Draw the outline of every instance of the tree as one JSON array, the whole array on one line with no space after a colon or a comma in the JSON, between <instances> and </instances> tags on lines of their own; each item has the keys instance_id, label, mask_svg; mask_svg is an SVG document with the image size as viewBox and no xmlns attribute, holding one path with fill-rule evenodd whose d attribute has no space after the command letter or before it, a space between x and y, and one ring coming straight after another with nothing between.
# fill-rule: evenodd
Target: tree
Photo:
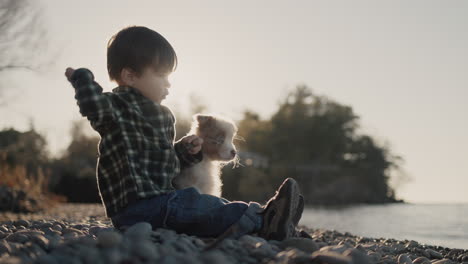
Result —
<instances>
[{"instance_id":1,"label":"tree","mask_svg":"<svg viewBox=\"0 0 468 264\"><path fill-rule=\"evenodd\" d=\"M32 127L26 132L21 132L11 128L0 131L0 211L7 210L18 212L32 212L48 208L55 205L57 201L64 201L61 197L54 195L49 192L49 156L46 150L46 139Z\"/></svg>"},{"instance_id":2,"label":"tree","mask_svg":"<svg viewBox=\"0 0 468 264\"><path fill-rule=\"evenodd\" d=\"M48 65L51 61L45 59L41 52L38 52L39 49L44 50L47 39L47 32L45 27L41 9L36 1L26 0L2 0L0 3L0 73L4 73L8 71L25 69L31 71L35 71L44 65ZM5 89L0 84L0 106L5 105L7 101L5 98Z\"/></svg>"},{"instance_id":3,"label":"tree","mask_svg":"<svg viewBox=\"0 0 468 264\"><path fill-rule=\"evenodd\" d=\"M14 167L19 166L26 168L26 176L29 178L33 178L37 176L38 170L43 169L49 163L49 156L46 147L47 143L43 135L39 134L32 126L29 131L23 132L18 131L12 128L5 129L0 132L0 154L3 158L1 161L4 166Z\"/></svg>"},{"instance_id":4,"label":"tree","mask_svg":"<svg viewBox=\"0 0 468 264\"><path fill-rule=\"evenodd\" d=\"M377 203L395 201L394 191L388 184L391 172L399 169L401 158L392 154L388 146L381 146L370 136L357 134L359 117L354 113L352 108L334 101L324 96L315 95L306 85L298 85L280 104L278 109L269 120L261 120L258 115L250 111L245 111L243 120L239 122L239 134L246 139L240 146L243 151L255 152L268 158L270 164L268 168L257 168L247 167L234 171L224 170L225 178L231 185L222 190L229 196L239 195L241 199L251 199L254 192L261 186L263 190L273 190L287 177L295 177L300 183L303 190L307 192L306 201L310 203L333 204L355 202ZM240 182L257 183L245 185ZM249 178L259 178L254 180Z\"/></svg>"},{"instance_id":5,"label":"tree","mask_svg":"<svg viewBox=\"0 0 468 264\"><path fill-rule=\"evenodd\" d=\"M348 141L355 131L358 117L354 114L351 107L339 104L323 96L318 96L305 86L297 86L295 91L291 92L280 106L278 111L272 116L271 121L272 125L271 138L272 145L278 146L282 146L283 151L277 151L271 154L273 161L277 162L284 161L307 162L313 160L324 162L337 161Z\"/></svg>"},{"instance_id":6,"label":"tree","mask_svg":"<svg viewBox=\"0 0 468 264\"><path fill-rule=\"evenodd\" d=\"M63 195L71 202L100 202L96 178L97 148L100 139L98 136L86 135L85 128L89 125L87 121L83 119L73 122L71 132L72 139L68 147L61 157L53 162L52 168L52 189L55 193Z\"/></svg>"},{"instance_id":7,"label":"tree","mask_svg":"<svg viewBox=\"0 0 468 264\"><path fill-rule=\"evenodd\" d=\"M270 143L265 140L271 132L271 122L261 120L260 116L256 113L250 110L244 111L243 119L238 122L238 135L249 135L249 141L239 141L236 143L237 147L241 150L247 150L262 153L270 153L272 147Z\"/></svg>"}]
</instances>

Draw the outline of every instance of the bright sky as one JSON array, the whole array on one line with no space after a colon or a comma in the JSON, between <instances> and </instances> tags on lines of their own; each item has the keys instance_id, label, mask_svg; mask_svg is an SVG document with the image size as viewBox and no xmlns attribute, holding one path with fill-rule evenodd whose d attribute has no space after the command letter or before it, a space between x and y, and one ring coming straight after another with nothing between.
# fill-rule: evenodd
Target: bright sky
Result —
<instances>
[{"instance_id":1,"label":"bright sky","mask_svg":"<svg viewBox=\"0 0 468 264\"><path fill-rule=\"evenodd\" d=\"M109 38L120 29L129 25L143 25L158 31L170 41L179 56L179 68L172 76L171 94L164 103L176 110L185 110L190 94L199 95L211 111L227 115L235 119L240 118L242 110L249 108L268 118L277 108L277 102L298 84L306 84L316 92L351 106L360 117L363 131L381 140L390 142L394 153L401 155L406 161L403 167L413 180L397 190L397 195L407 201L429 203L468 202L468 163L466 151L468 147L468 103L468 0L399 0L377 1L373 0L273 1L221 1L217 0L183 1L145 1L43 0L52 38L53 51L62 50L48 74L17 72L3 77L15 94L21 95L4 108L0 108L0 129L12 126L20 130L28 128L29 117L33 118L36 128L46 135L53 152L63 149L68 145L71 120L80 119L72 88L62 75L67 66L90 68L106 92L115 86L108 81L106 71L106 45Z\"/></svg>"}]
</instances>

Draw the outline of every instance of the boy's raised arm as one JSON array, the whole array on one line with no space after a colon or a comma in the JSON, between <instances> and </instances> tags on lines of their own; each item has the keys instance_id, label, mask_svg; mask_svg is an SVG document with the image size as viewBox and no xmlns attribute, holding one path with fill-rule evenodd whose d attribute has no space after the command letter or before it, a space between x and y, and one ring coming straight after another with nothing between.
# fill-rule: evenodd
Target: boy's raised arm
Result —
<instances>
[{"instance_id":1,"label":"boy's raised arm","mask_svg":"<svg viewBox=\"0 0 468 264\"><path fill-rule=\"evenodd\" d=\"M92 127L98 130L98 128L107 122L113 120L113 115L112 106L107 96L102 93L103 89L99 84L94 81L94 76L91 71L85 68L82 68L75 70L71 68L67 68L65 75L75 89L75 97L80 113L90 121Z\"/></svg>"}]
</instances>

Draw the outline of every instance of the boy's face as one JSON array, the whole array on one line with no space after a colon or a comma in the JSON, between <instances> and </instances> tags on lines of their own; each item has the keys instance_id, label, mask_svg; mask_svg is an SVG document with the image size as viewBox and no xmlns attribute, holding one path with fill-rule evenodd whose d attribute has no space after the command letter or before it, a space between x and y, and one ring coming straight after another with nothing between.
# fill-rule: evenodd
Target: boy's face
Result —
<instances>
[{"instance_id":1,"label":"boy's face","mask_svg":"<svg viewBox=\"0 0 468 264\"><path fill-rule=\"evenodd\" d=\"M146 67L140 75L134 75L129 84L131 86L135 88L140 91L143 95L151 100L156 103L160 104L166 97L169 93L168 89L172 86L171 85L168 78L171 72L159 72L152 67Z\"/></svg>"}]
</instances>

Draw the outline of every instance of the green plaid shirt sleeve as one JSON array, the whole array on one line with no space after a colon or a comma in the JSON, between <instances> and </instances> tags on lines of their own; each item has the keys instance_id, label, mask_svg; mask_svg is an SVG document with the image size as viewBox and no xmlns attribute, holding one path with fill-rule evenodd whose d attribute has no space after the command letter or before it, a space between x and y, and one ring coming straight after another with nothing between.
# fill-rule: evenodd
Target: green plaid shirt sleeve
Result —
<instances>
[{"instance_id":1,"label":"green plaid shirt sleeve","mask_svg":"<svg viewBox=\"0 0 468 264\"><path fill-rule=\"evenodd\" d=\"M75 88L75 98L79 107L80 113L90 121L92 127L96 129L103 124L112 120L113 118L113 110L108 96L102 93L103 90L101 86L94 81L94 76L89 70L83 69L78 69L73 74L70 81Z\"/></svg>"},{"instance_id":2,"label":"green plaid shirt sleeve","mask_svg":"<svg viewBox=\"0 0 468 264\"><path fill-rule=\"evenodd\" d=\"M187 146L180 141L174 144L175 134L175 117L168 107L155 103L141 94L137 89L127 86L120 86L109 92L102 92L102 88L94 80L93 74L87 69L82 68L75 71L70 79L75 91L75 97L81 114L87 117L93 127L101 136L98 148L97 173L98 189L108 217L113 216L134 201L173 191L172 180L180 172L181 168L194 165L202 160L201 151L196 155L189 154Z\"/></svg>"}]
</instances>

